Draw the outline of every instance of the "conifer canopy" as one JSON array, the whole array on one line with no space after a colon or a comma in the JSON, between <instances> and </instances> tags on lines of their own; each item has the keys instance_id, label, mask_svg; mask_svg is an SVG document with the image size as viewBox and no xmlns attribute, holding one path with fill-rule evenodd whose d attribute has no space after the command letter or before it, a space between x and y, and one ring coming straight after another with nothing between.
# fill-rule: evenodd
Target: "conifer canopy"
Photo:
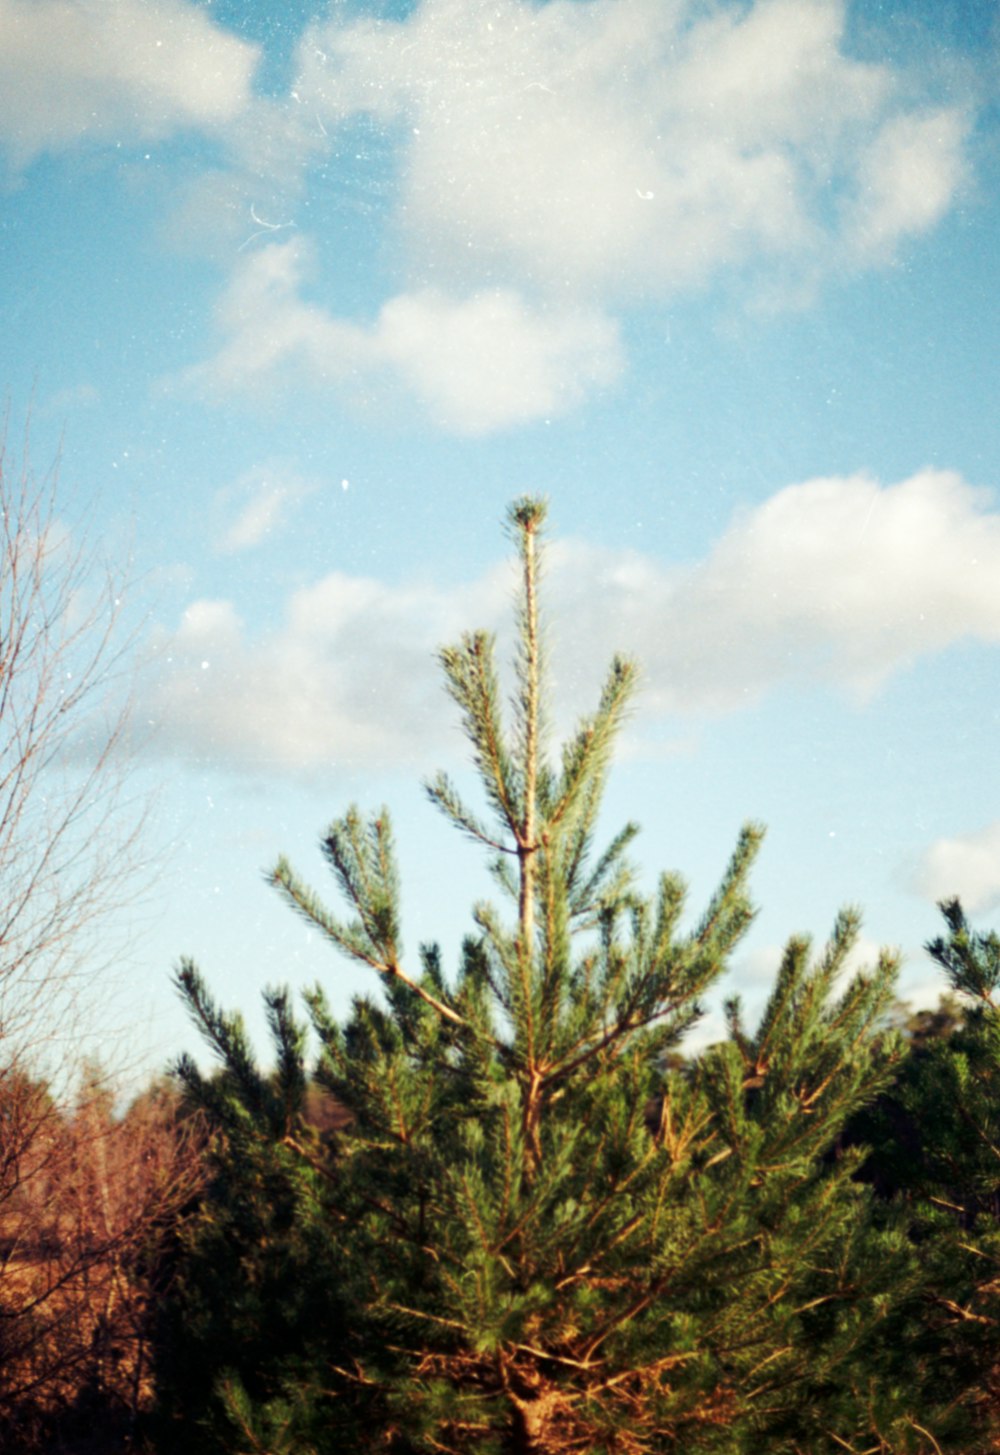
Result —
<instances>
[{"instance_id":1,"label":"conifer canopy","mask_svg":"<svg viewBox=\"0 0 1000 1455\"><path fill-rule=\"evenodd\" d=\"M277 1059L273 1072L258 1067L239 1018L218 1010L194 966L182 966L179 985L222 1066L213 1078L185 1059L180 1074L219 1127L216 1194L192 1225L178 1305L197 1340L225 1345L211 1375L188 1370L188 1399L202 1379L201 1417L211 1449L528 1455L931 1449L900 1388L871 1382L873 1341L888 1304L916 1279L912 1249L891 1220L872 1221L872 1192L853 1177L864 1155L838 1146L845 1121L888 1083L899 1045L883 1031L897 966L889 953L864 973L845 972L860 922L849 909L817 955L804 937L789 941L759 1025L749 1029L737 999L727 1004L728 1039L685 1060L681 1044L754 917L747 881L763 832L747 824L705 909L692 918L679 875L665 872L651 895L642 893L628 856L635 824L598 843L599 809L613 750L637 689L636 663L616 657L594 708L554 756L547 731L548 690L539 599L546 503L525 496L507 514L520 569L512 700L504 704L492 636L474 631L439 655L478 773L482 804L471 804L444 772L427 783L428 798L490 860L500 899L475 905L458 967L447 973L436 946L422 946L416 963L404 950L391 816L352 808L328 827L321 844L346 912L333 913L282 858L272 880L292 908L378 981L340 1025L319 987L308 996L308 1017L320 1049L314 1065L286 992L267 997ZM339 1108L339 1131L316 1128L315 1095ZM209 1268L238 1288L225 1309L213 1295Z\"/></svg>"}]
</instances>

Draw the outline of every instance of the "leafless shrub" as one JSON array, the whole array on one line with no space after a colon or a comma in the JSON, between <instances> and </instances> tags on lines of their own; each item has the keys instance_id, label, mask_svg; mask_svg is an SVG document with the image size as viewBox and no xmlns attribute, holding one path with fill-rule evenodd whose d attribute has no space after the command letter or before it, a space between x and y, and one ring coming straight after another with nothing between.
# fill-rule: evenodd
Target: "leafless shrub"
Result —
<instances>
[{"instance_id":1,"label":"leafless shrub","mask_svg":"<svg viewBox=\"0 0 1000 1455\"><path fill-rule=\"evenodd\" d=\"M149 1258L158 1230L193 1189L200 1164L193 1145L162 1096L118 1118L105 1090L92 1076L74 1101L68 1088L79 1083L80 1020L118 947L108 922L140 888L144 807L132 794L129 765L131 638L123 628L124 571L106 561L92 534L69 527L60 512L55 471L38 478L26 463L13 465L0 434L0 1428L18 1429L18 1448L30 1449L30 1430L90 1392L135 1412L147 1383L146 1310Z\"/></svg>"},{"instance_id":2,"label":"leafless shrub","mask_svg":"<svg viewBox=\"0 0 1000 1455\"><path fill-rule=\"evenodd\" d=\"M134 881L142 824L142 811L129 799L126 749L129 730L128 680L131 642L121 631L123 580L84 536L74 535L59 514L55 473L37 479L26 464L13 469L0 442L0 1044L6 1057L29 1049L34 1053L53 1035L64 1032L81 983L92 971L99 931L108 910L119 907Z\"/></svg>"},{"instance_id":3,"label":"leafless shrub","mask_svg":"<svg viewBox=\"0 0 1000 1455\"><path fill-rule=\"evenodd\" d=\"M92 1075L83 1084L76 1107L60 1110L40 1085L20 1076L0 1088L0 1116L33 1128L22 1150L22 1172L0 1204L0 1431L17 1429L21 1448L29 1450L74 1412L132 1422L151 1396L149 1321L163 1246L179 1210L197 1193L204 1172L199 1124L178 1116L175 1095L162 1088L141 1098L125 1115L116 1115L112 1092Z\"/></svg>"}]
</instances>

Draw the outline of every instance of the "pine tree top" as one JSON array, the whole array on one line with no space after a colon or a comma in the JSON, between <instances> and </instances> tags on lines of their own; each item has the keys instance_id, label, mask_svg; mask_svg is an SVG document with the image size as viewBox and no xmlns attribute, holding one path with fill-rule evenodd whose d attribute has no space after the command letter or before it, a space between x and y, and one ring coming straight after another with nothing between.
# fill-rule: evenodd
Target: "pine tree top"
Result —
<instances>
[{"instance_id":1,"label":"pine tree top","mask_svg":"<svg viewBox=\"0 0 1000 1455\"><path fill-rule=\"evenodd\" d=\"M847 1116L882 1086L895 1050L881 1032L896 969L891 956L840 984L859 928L856 912L839 916L829 945L815 958L805 938L790 941L759 1027L749 1030L735 1001L729 1007L729 1039L687 1063L674 1054L754 917L747 881L763 830L746 824L704 912L688 927L684 881L665 872L651 896L640 894L627 854L637 831L632 823L600 847L597 820L614 747L634 697L638 669L628 657L613 660L595 708L552 756L543 731L548 692L539 596L545 501L525 496L507 512L520 566L513 701L502 701L492 636L472 631L439 657L472 752L484 806L471 805L443 772L426 785L431 802L487 856L504 901L476 904L458 967L448 975L436 946L425 947L416 966L404 953L391 816L350 809L329 826L321 845L348 913L334 914L282 859L272 878L287 902L342 953L378 976L385 995L358 997L346 1024L336 1021L320 988L307 1001L321 1050L315 1074L352 1116L330 1146L317 1145L294 1108L304 1086L304 1033L278 991L268 1001L280 1062L273 1082L255 1069L239 1021L215 1010L193 968L181 976L191 1005L225 1062L224 1082L204 1090L243 1155L259 1135L268 1177L288 1177L303 1230L318 1225L343 1266L356 1269L347 1350L320 1361L315 1391L327 1390L334 1366L340 1393L372 1400L400 1441L384 1449L545 1454L760 1448L740 1442L782 1420L808 1427L812 1400L857 1347L899 1262L889 1245L872 1247L863 1218L866 1194L850 1180L859 1158L827 1156Z\"/></svg>"}]
</instances>

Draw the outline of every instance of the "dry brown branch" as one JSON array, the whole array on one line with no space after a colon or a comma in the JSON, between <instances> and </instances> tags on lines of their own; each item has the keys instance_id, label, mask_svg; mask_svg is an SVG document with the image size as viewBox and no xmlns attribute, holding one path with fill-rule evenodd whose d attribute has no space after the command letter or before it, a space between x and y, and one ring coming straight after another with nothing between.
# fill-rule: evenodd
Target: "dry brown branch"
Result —
<instances>
[{"instance_id":1,"label":"dry brown branch","mask_svg":"<svg viewBox=\"0 0 1000 1455\"><path fill-rule=\"evenodd\" d=\"M93 536L70 527L60 510L55 470L41 477L12 461L0 430L0 1421L13 1422L27 1451L32 1414L78 1400L84 1388L116 1388L135 1405L146 1359L139 1338L139 1247L190 1183L186 1151L163 1121L130 1114L126 1128L94 1081L82 1102L66 1102L78 1072L81 1011L116 951L108 935L108 919L138 892L145 813L131 792L128 768L132 639L123 630L124 571L106 561Z\"/></svg>"},{"instance_id":2,"label":"dry brown branch","mask_svg":"<svg viewBox=\"0 0 1000 1455\"><path fill-rule=\"evenodd\" d=\"M150 1395L149 1309L162 1242L179 1210L197 1194L203 1173L201 1128L192 1120L178 1120L174 1096L161 1090L142 1099L122 1117L115 1114L112 1095L102 1084L85 1085L76 1108L66 1112L53 1106L25 1150L26 1176L0 1209L0 1428L12 1426L24 1431L24 1449L31 1449L29 1434L86 1399L133 1418ZM9 1092L28 1099L38 1090L24 1080Z\"/></svg>"},{"instance_id":3,"label":"dry brown branch","mask_svg":"<svg viewBox=\"0 0 1000 1455\"><path fill-rule=\"evenodd\" d=\"M123 573L109 565L85 536L73 533L59 512L55 473L38 480L26 465L14 468L0 439L0 978L0 1043L6 1064L14 1050L36 1056L42 1046L66 1036L82 983L91 979L106 915L133 891L144 814L129 794L127 770L130 640L122 631Z\"/></svg>"}]
</instances>

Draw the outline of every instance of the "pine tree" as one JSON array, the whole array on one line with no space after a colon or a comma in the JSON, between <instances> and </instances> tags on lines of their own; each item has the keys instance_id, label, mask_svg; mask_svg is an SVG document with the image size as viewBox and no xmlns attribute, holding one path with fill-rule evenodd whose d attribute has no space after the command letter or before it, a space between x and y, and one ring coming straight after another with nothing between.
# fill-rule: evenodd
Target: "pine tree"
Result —
<instances>
[{"instance_id":1,"label":"pine tree","mask_svg":"<svg viewBox=\"0 0 1000 1455\"><path fill-rule=\"evenodd\" d=\"M900 1064L889 1089L853 1120L848 1134L869 1147L862 1173L887 1201L890 1217L904 1215L924 1273L908 1299L899 1301L888 1322L883 1343L888 1356L894 1349L901 1379L920 1374L925 1402L941 1406L951 1449L970 1454L995 1449L1000 1425L1000 1365L996 1335L1000 1322L1000 935L973 931L958 900L940 903L947 930L925 947L945 973L950 987L936 1013L922 1012L910 1018L910 1052Z\"/></svg>"},{"instance_id":2,"label":"pine tree","mask_svg":"<svg viewBox=\"0 0 1000 1455\"><path fill-rule=\"evenodd\" d=\"M641 894L626 854L638 830L630 823L601 850L596 845L598 814L613 747L636 688L636 664L615 658L594 713L581 722L554 763L548 748L545 658L538 600L544 502L524 498L508 514L521 565L515 691L505 714L491 637L476 632L440 654L448 690L460 713L486 803L478 813L443 773L427 785L431 801L487 855L509 913L480 903L454 978L446 976L436 947L421 949L419 972L404 957L390 814L349 811L326 832L322 848L351 916L337 918L282 859L273 880L287 902L341 952L379 977L382 995L357 998L347 1024L338 1024L319 988L307 1000L321 1052L314 1075L351 1116L348 1128L328 1139L308 1130L304 1033L280 992L270 999L278 1069L267 1074L254 1062L239 1020L217 1010L194 966L181 970L180 986L223 1066L212 1080L186 1060L180 1074L220 1128L218 1195L192 1236L186 1287L204 1300L222 1246L256 1332L215 1362L221 1448L563 1455L567 1452L933 1450L933 1435L907 1409L908 1390L873 1387L868 1357L892 1294L915 1275L906 1240L895 1226L872 1229L869 1192L852 1178L862 1153L835 1154L844 1120L887 1082L896 1045L880 1031L892 999L893 957L839 985L859 925L855 912L840 915L828 946L815 957L805 939L790 941L758 1029L747 1030L738 1002L729 1003L729 1039L687 1062L676 1051L754 916L746 885L762 830L745 826L710 904L688 929L683 881L665 873L652 896ZM259 1291L287 1253L279 1278L313 1278L330 1308L325 1322L302 1289L272 1291L277 1339L269 1357L260 1342L268 1316ZM259 1186L270 1176L285 1212L279 1229Z\"/></svg>"}]
</instances>

